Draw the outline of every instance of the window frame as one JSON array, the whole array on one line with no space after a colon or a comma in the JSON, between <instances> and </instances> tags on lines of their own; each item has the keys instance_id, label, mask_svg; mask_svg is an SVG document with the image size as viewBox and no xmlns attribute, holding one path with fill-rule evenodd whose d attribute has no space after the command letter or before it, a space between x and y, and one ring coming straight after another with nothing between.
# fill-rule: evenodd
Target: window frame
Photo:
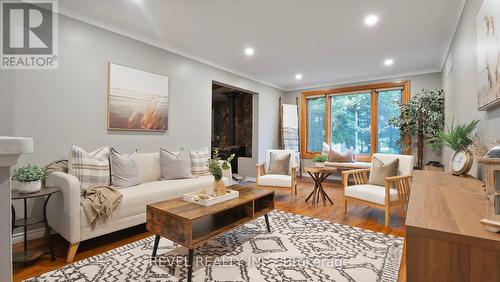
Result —
<instances>
[{"instance_id":1,"label":"window frame","mask_svg":"<svg viewBox=\"0 0 500 282\"><path fill-rule=\"evenodd\" d=\"M301 133L301 152L302 158L309 159L322 153L320 152L313 152L307 151L308 146L307 142L308 130L307 99L314 97L325 97L325 134L326 140L324 140L327 144L331 144L331 97L339 95L353 94L353 92L366 93L371 93L371 148L372 150L370 154L357 154L355 157L356 161L365 161L370 162L372 154L376 153L378 148L378 90L394 88L402 88L402 103L405 104L410 100L410 80L402 80L404 81L378 83L362 85L350 86L324 90L307 91L302 93L301 102L301 123L300 127ZM411 154L411 150L408 145L403 147L402 154ZM409 141L405 136L405 143Z\"/></svg>"}]
</instances>

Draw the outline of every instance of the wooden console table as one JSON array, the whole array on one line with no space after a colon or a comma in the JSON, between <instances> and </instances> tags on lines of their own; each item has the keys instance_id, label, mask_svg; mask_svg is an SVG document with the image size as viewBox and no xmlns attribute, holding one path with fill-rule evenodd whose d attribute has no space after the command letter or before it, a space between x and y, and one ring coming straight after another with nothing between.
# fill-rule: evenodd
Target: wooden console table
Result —
<instances>
[{"instance_id":1,"label":"wooden console table","mask_svg":"<svg viewBox=\"0 0 500 282\"><path fill-rule=\"evenodd\" d=\"M492 233L484 230L479 220L485 217L486 212L483 188L483 183L471 177L458 177L447 173L432 171L415 171L411 191L406 221L406 229L407 233L406 246L407 282L420 281L482 281L500 281L500 234Z\"/></svg>"}]
</instances>

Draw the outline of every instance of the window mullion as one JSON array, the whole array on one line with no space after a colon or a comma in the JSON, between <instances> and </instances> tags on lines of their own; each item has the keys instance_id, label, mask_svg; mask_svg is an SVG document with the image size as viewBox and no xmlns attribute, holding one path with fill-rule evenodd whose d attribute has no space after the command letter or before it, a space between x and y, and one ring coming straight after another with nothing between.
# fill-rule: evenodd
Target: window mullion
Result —
<instances>
[{"instance_id":1,"label":"window mullion","mask_svg":"<svg viewBox=\"0 0 500 282\"><path fill-rule=\"evenodd\" d=\"M326 94L325 101L325 140L326 138L325 142L330 146L331 142L331 97L327 95Z\"/></svg>"},{"instance_id":2,"label":"window mullion","mask_svg":"<svg viewBox=\"0 0 500 282\"><path fill-rule=\"evenodd\" d=\"M378 144L377 145L378 139L377 141L378 135L378 92L374 89L372 89L371 96L371 154L376 153Z\"/></svg>"}]
</instances>

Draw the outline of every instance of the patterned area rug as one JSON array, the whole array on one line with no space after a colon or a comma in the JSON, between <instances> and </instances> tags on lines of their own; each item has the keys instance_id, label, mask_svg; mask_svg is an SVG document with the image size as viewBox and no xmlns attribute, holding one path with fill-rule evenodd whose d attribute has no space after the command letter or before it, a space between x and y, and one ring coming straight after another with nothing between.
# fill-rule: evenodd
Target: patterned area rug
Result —
<instances>
[{"instance_id":1,"label":"patterned area rug","mask_svg":"<svg viewBox=\"0 0 500 282\"><path fill-rule=\"evenodd\" d=\"M260 218L230 232L195 249L193 281L397 281L403 248L403 238L396 237L317 219L274 210L270 215L272 233L267 233L264 218ZM26 281L185 281L187 272L186 263L187 249L163 238L161 239L157 259L151 259L154 237L153 236L75 263Z\"/></svg>"}]
</instances>

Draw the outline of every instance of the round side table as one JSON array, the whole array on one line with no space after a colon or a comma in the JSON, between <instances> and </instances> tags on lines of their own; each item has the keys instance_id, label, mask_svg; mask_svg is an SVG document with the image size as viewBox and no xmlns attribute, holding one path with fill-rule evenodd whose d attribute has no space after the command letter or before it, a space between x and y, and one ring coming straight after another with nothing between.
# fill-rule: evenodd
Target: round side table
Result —
<instances>
[{"instance_id":1,"label":"round side table","mask_svg":"<svg viewBox=\"0 0 500 282\"><path fill-rule=\"evenodd\" d=\"M309 195L305 201L307 202L312 196L312 203L319 203L320 197L325 205L327 200L333 205L332 201L324 189L322 185L323 181L330 175L339 169L332 167L321 167L311 166L304 169L311 177L314 180L315 184L313 191Z\"/></svg>"},{"instance_id":2,"label":"round side table","mask_svg":"<svg viewBox=\"0 0 500 282\"><path fill-rule=\"evenodd\" d=\"M12 207L12 231L17 228L23 227L24 235L24 252L20 254L13 254L13 263L28 263L40 258L43 254L50 253L52 262L55 260L52 241L50 234L51 229L48 223L46 210L48 201L53 194L61 191L56 187L43 187L40 191L33 193L22 193L13 189L11 199L14 200L23 200L24 204L24 218L16 218L16 214L13 204ZM40 223L44 223L46 228L45 235L47 238L49 245L49 252L29 252L27 244L27 227L33 225ZM40 198L45 196L45 200L43 210L43 217L28 217L27 212L27 207L28 199Z\"/></svg>"}]
</instances>

